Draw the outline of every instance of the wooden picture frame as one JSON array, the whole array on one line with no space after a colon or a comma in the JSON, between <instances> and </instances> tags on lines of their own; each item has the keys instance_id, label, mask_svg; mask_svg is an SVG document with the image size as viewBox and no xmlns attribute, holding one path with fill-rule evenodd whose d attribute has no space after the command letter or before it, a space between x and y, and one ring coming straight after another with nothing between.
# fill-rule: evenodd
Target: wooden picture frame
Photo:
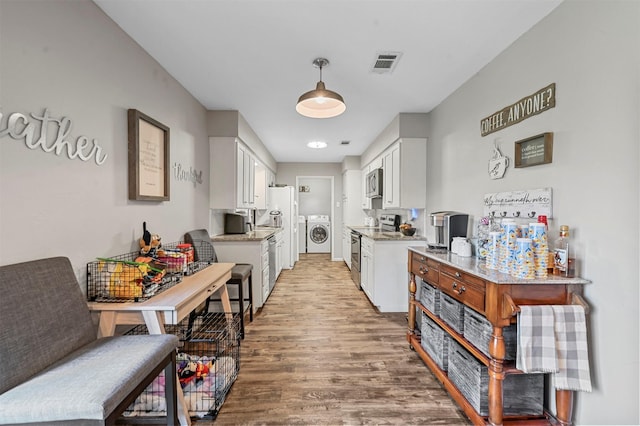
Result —
<instances>
[{"instance_id":1,"label":"wooden picture frame","mask_svg":"<svg viewBox=\"0 0 640 426\"><path fill-rule=\"evenodd\" d=\"M548 132L515 142L515 168L523 168L543 164L547 164L552 162L553 141L553 132Z\"/></svg>"},{"instance_id":2,"label":"wooden picture frame","mask_svg":"<svg viewBox=\"0 0 640 426\"><path fill-rule=\"evenodd\" d=\"M170 182L169 178L170 162L170 131L168 127L135 109L128 109L128 150L129 200L156 201L170 201Z\"/></svg>"}]
</instances>

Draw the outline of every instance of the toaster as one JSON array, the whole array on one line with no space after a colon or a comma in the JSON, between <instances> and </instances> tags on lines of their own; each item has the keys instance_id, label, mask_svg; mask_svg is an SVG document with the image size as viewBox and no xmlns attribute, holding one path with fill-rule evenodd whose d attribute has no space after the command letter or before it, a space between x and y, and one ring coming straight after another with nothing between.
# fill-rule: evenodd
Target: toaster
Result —
<instances>
[{"instance_id":1,"label":"toaster","mask_svg":"<svg viewBox=\"0 0 640 426\"><path fill-rule=\"evenodd\" d=\"M246 233L246 218L244 215L232 213L225 213L224 220L224 234L242 234Z\"/></svg>"}]
</instances>

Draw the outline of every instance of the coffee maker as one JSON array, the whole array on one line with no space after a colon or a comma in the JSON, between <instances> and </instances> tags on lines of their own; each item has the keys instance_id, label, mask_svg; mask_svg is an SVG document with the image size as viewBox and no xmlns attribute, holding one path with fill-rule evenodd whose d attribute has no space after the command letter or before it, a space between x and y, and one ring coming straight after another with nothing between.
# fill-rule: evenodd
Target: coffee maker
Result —
<instances>
[{"instance_id":1,"label":"coffee maker","mask_svg":"<svg viewBox=\"0 0 640 426\"><path fill-rule=\"evenodd\" d=\"M442 211L440 212L435 212L430 214L430 219L431 225L435 227L435 231L436 242L428 244L430 248L451 250L451 244L454 237L467 237L468 218L468 214L461 213L450 211Z\"/></svg>"}]
</instances>

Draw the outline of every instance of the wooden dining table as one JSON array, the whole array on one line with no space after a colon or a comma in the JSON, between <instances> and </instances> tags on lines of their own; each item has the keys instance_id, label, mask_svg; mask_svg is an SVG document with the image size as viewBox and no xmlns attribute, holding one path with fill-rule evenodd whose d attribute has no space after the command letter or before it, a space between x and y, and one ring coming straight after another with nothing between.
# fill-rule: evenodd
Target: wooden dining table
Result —
<instances>
[{"instance_id":1,"label":"wooden dining table","mask_svg":"<svg viewBox=\"0 0 640 426\"><path fill-rule=\"evenodd\" d=\"M98 337L111 336L115 334L117 325L134 325L145 324L150 334L166 334L165 325L177 325L199 306L215 293L219 293L223 308L230 322L233 316L226 283L231 277L231 273L234 263L214 263L192 275L183 277L181 282L162 292L144 301L138 302L87 302L90 311L99 315L98 332ZM191 425L190 417L185 404L181 387L178 387L178 412L181 425Z\"/></svg>"}]
</instances>

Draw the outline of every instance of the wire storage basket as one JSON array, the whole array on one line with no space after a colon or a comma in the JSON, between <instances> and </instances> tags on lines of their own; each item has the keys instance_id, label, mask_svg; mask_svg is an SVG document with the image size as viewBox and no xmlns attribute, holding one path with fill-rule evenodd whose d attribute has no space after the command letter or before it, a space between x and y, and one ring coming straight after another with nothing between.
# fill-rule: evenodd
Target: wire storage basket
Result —
<instances>
[{"instance_id":1,"label":"wire storage basket","mask_svg":"<svg viewBox=\"0 0 640 426\"><path fill-rule=\"evenodd\" d=\"M103 258L87 263L87 272L86 279L87 289L86 293L88 301L101 302L138 302L146 300L180 282L183 276L182 272L175 272L167 263L155 258L141 256L137 251L107 258Z\"/></svg>"},{"instance_id":2,"label":"wire storage basket","mask_svg":"<svg viewBox=\"0 0 640 426\"><path fill-rule=\"evenodd\" d=\"M166 333L175 334L180 340L177 357L177 372L180 385L182 387L185 403L191 417L215 419L232 385L238 376L240 365L240 322L238 314L212 313L206 313L198 315L193 315L176 325L165 325ZM164 371L138 396L122 415L129 417L156 417L166 415L166 403L164 397ZM147 334L147 326L141 325L133 328L126 334Z\"/></svg>"},{"instance_id":3,"label":"wire storage basket","mask_svg":"<svg viewBox=\"0 0 640 426\"><path fill-rule=\"evenodd\" d=\"M183 276L193 274L209 266L215 261L214 250L210 243L203 241L197 241L192 245L179 241L166 244L152 257L142 255L138 252L132 252L107 258L103 258L87 263L87 273L86 277L87 291L87 300L95 302L142 302L168 289L182 281Z\"/></svg>"},{"instance_id":4,"label":"wire storage basket","mask_svg":"<svg viewBox=\"0 0 640 426\"><path fill-rule=\"evenodd\" d=\"M179 251L187 254L187 265L184 271L185 275L191 275L209 266L216 261L214 254L214 249L212 243L205 241L198 240L191 243L186 243L181 241L170 243L164 246L168 250L175 251Z\"/></svg>"}]
</instances>

